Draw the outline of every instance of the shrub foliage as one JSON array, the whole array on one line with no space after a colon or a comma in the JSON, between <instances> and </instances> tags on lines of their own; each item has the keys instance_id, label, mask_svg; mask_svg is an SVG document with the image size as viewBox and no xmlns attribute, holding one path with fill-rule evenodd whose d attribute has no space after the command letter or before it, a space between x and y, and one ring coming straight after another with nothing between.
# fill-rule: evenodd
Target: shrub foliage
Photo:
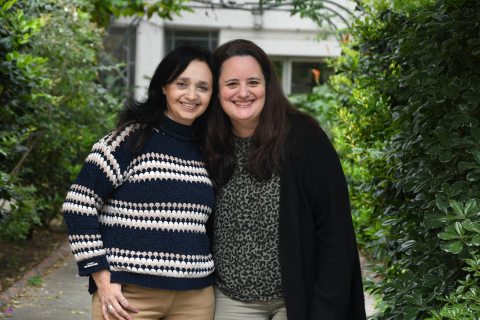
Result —
<instances>
[{"instance_id":1,"label":"shrub foliage","mask_svg":"<svg viewBox=\"0 0 480 320\"><path fill-rule=\"evenodd\" d=\"M480 5L477 1L457 0L391 2L371 0L373 7L359 1L357 9L363 11L344 38L344 55L331 63L338 72L330 81L337 96L335 145L340 154L350 188L353 217L359 241L366 253L381 262L373 268L382 279L376 283L371 278L366 283L366 287L381 298L378 312L372 319L480 319L480 288L478 284L480 265L480 111Z\"/></svg>"}]
</instances>

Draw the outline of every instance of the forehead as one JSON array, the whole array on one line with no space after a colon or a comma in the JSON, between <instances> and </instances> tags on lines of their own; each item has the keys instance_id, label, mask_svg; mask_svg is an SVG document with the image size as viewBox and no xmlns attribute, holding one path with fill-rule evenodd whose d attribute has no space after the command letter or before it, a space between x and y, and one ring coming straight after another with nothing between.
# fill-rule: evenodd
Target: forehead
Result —
<instances>
[{"instance_id":1,"label":"forehead","mask_svg":"<svg viewBox=\"0 0 480 320\"><path fill-rule=\"evenodd\" d=\"M221 76L231 78L247 78L252 77L263 78L263 73L260 65L254 57L250 56L238 56L227 59L223 63L221 69Z\"/></svg>"},{"instance_id":2,"label":"forehead","mask_svg":"<svg viewBox=\"0 0 480 320\"><path fill-rule=\"evenodd\" d=\"M209 67L206 62L196 60L192 60L187 67L179 76L180 79L180 77L184 78L188 78L192 80L196 80L211 81L213 77L212 73Z\"/></svg>"}]
</instances>

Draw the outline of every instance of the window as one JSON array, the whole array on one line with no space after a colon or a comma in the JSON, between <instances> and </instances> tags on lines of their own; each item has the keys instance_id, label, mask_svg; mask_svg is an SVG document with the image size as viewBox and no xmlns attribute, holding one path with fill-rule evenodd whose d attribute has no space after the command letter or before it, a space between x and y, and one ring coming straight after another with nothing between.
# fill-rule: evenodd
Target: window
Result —
<instances>
[{"instance_id":1,"label":"window","mask_svg":"<svg viewBox=\"0 0 480 320\"><path fill-rule=\"evenodd\" d=\"M127 90L135 85L135 71L136 49L136 30L135 26L130 26L126 27L111 27L108 34L105 39L104 44L104 52L101 60L101 64L109 66L112 66L123 61L127 65L118 72L110 71L103 71L101 75L102 80L110 91L119 94L126 89Z\"/></svg>"},{"instance_id":2,"label":"window","mask_svg":"<svg viewBox=\"0 0 480 320\"><path fill-rule=\"evenodd\" d=\"M201 31L179 30L166 30L165 41L165 53L167 54L174 49L179 47L183 45L195 45L209 48L212 52L217 48L218 44L218 31Z\"/></svg>"},{"instance_id":3,"label":"window","mask_svg":"<svg viewBox=\"0 0 480 320\"><path fill-rule=\"evenodd\" d=\"M325 62L297 62L293 61L292 64L291 92L292 94L299 93L310 93L312 89L316 84L312 69L316 69L320 71L319 84L322 84L328 81L329 76L334 74L333 68L328 68Z\"/></svg>"}]
</instances>

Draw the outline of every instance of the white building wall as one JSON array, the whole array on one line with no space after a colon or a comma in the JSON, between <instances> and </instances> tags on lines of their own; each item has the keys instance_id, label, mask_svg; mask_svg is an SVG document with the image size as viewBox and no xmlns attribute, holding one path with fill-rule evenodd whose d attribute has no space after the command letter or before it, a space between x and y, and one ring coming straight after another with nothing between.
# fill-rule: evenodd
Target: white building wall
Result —
<instances>
[{"instance_id":1,"label":"white building wall","mask_svg":"<svg viewBox=\"0 0 480 320\"><path fill-rule=\"evenodd\" d=\"M180 17L175 15L172 21L160 19L156 14L149 20L143 19L137 27L136 71L135 78L137 89L137 95L144 95L149 83L145 76L151 77L155 68L164 56L165 36L165 29L201 31L219 31L218 45L233 39L244 38L252 41L259 45L268 55L283 59L283 84L285 93L290 93L292 68L291 62L297 60L319 61L323 58L341 55L341 49L334 37L323 40L318 40L316 35L320 32L317 25L309 19L303 19L298 15L292 16L286 11L265 11L261 14L254 14L250 11L222 9L195 9L194 13L182 12ZM347 7L353 11L355 3L347 0L337 0L338 3ZM335 23L339 26L343 25L339 19L335 17Z\"/></svg>"}]
</instances>

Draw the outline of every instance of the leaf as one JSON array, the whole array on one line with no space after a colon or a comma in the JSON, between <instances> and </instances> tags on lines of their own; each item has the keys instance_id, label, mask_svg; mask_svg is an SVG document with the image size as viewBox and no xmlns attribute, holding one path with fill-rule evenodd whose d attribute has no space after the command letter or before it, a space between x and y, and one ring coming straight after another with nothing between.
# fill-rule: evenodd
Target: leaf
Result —
<instances>
[{"instance_id":1,"label":"leaf","mask_svg":"<svg viewBox=\"0 0 480 320\"><path fill-rule=\"evenodd\" d=\"M436 199L436 204L437 206L440 210L441 211L446 214L448 214L448 203L445 201L439 200L441 199Z\"/></svg>"},{"instance_id":2,"label":"leaf","mask_svg":"<svg viewBox=\"0 0 480 320\"><path fill-rule=\"evenodd\" d=\"M472 127L472 129L470 131L471 134L477 143L478 144L480 144L480 129L476 127Z\"/></svg>"},{"instance_id":3,"label":"leaf","mask_svg":"<svg viewBox=\"0 0 480 320\"><path fill-rule=\"evenodd\" d=\"M480 167L477 163L469 162L460 162L458 166L462 169L480 169Z\"/></svg>"},{"instance_id":4,"label":"leaf","mask_svg":"<svg viewBox=\"0 0 480 320\"><path fill-rule=\"evenodd\" d=\"M444 183L441 185L442 191L447 195L445 196L450 197L450 192L451 188L449 184L448 183Z\"/></svg>"},{"instance_id":5,"label":"leaf","mask_svg":"<svg viewBox=\"0 0 480 320\"><path fill-rule=\"evenodd\" d=\"M472 153L475 159L479 164L480 162L480 153L479 151L475 151Z\"/></svg>"},{"instance_id":6,"label":"leaf","mask_svg":"<svg viewBox=\"0 0 480 320\"><path fill-rule=\"evenodd\" d=\"M441 155L439 159L440 159L440 161L444 162L448 162L452 160L454 156L454 152L453 154L451 151L447 151L445 152Z\"/></svg>"},{"instance_id":7,"label":"leaf","mask_svg":"<svg viewBox=\"0 0 480 320\"><path fill-rule=\"evenodd\" d=\"M444 145L449 146L449 140L447 134L443 132L441 132L437 134L437 137Z\"/></svg>"},{"instance_id":8,"label":"leaf","mask_svg":"<svg viewBox=\"0 0 480 320\"><path fill-rule=\"evenodd\" d=\"M461 204L454 200L452 200L450 201L450 205L454 210L455 212L462 215L463 217L464 213L463 208Z\"/></svg>"},{"instance_id":9,"label":"leaf","mask_svg":"<svg viewBox=\"0 0 480 320\"><path fill-rule=\"evenodd\" d=\"M468 219L463 223L463 227L467 230L473 232L480 233L480 224L476 222L472 222L472 221Z\"/></svg>"},{"instance_id":10,"label":"leaf","mask_svg":"<svg viewBox=\"0 0 480 320\"><path fill-rule=\"evenodd\" d=\"M477 126L478 122L478 120L474 118L470 117L467 117L465 120L465 125L468 127L473 127Z\"/></svg>"},{"instance_id":11,"label":"leaf","mask_svg":"<svg viewBox=\"0 0 480 320\"><path fill-rule=\"evenodd\" d=\"M416 92L416 90L414 89L410 89L412 90L408 90L403 92L399 94L398 99L399 100L405 100L409 98L412 94Z\"/></svg>"},{"instance_id":12,"label":"leaf","mask_svg":"<svg viewBox=\"0 0 480 320\"><path fill-rule=\"evenodd\" d=\"M460 253L461 252L463 248L463 244L462 241L453 241L455 242L450 242L444 245L442 245L442 248L446 251L456 254Z\"/></svg>"},{"instance_id":13,"label":"leaf","mask_svg":"<svg viewBox=\"0 0 480 320\"><path fill-rule=\"evenodd\" d=\"M480 236L475 236L475 238L474 236L470 242L472 244L478 246L480 246Z\"/></svg>"},{"instance_id":14,"label":"leaf","mask_svg":"<svg viewBox=\"0 0 480 320\"><path fill-rule=\"evenodd\" d=\"M470 181L476 181L480 179L480 169L473 171L467 174L467 179Z\"/></svg>"},{"instance_id":15,"label":"leaf","mask_svg":"<svg viewBox=\"0 0 480 320\"><path fill-rule=\"evenodd\" d=\"M455 222L454 224L455 230L458 234L462 236L463 234L464 236L464 229L461 223L459 222Z\"/></svg>"},{"instance_id":16,"label":"leaf","mask_svg":"<svg viewBox=\"0 0 480 320\"><path fill-rule=\"evenodd\" d=\"M458 96L458 92L454 87L450 86L449 87L445 89L445 94L448 99L454 99Z\"/></svg>"},{"instance_id":17,"label":"leaf","mask_svg":"<svg viewBox=\"0 0 480 320\"><path fill-rule=\"evenodd\" d=\"M83 314L83 312L81 311L73 311L72 309L71 313L74 314Z\"/></svg>"},{"instance_id":18,"label":"leaf","mask_svg":"<svg viewBox=\"0 0 480 320\"><path fill-rule=\"evenodd\" d=\"M474 92L468 92L463 94L462 97L467 100L468 100L472 103L475 104L480 102L480 92L476 91Z\"/></svg>"},{"instance_id":19,"label":"leaf","mask_svg":"<svg viewBox=\"0 0 480 320\"><path fill-rule=\"evenodd\" d=\"M463 183L459 181L457 182L455 182L451 187L450 196L453 197L457 196L462 190Z\"/></svg>"},{"instance_id":20,"label":"leaf","mask_svg":"<svg viewBox=\"0 0 480 320\"><path fill-rule=\"evenodd\" d=\"M465 211L465 215L469 215L475 208L476 210L476 201L473 199L469 199L466 204L464 209Z\"/></svg>"},{"instance_id":21,"label":"leaf","mask_svg":"<svg viewBox=\"0 0 480 320\"><path fill-rule=\"evenodd\" d=\"M438 236L441 239L445 240L449 240L458 239L459 237L459 235L457 234L443 233L439 233Z\"/></svg>"}]
</instances>

